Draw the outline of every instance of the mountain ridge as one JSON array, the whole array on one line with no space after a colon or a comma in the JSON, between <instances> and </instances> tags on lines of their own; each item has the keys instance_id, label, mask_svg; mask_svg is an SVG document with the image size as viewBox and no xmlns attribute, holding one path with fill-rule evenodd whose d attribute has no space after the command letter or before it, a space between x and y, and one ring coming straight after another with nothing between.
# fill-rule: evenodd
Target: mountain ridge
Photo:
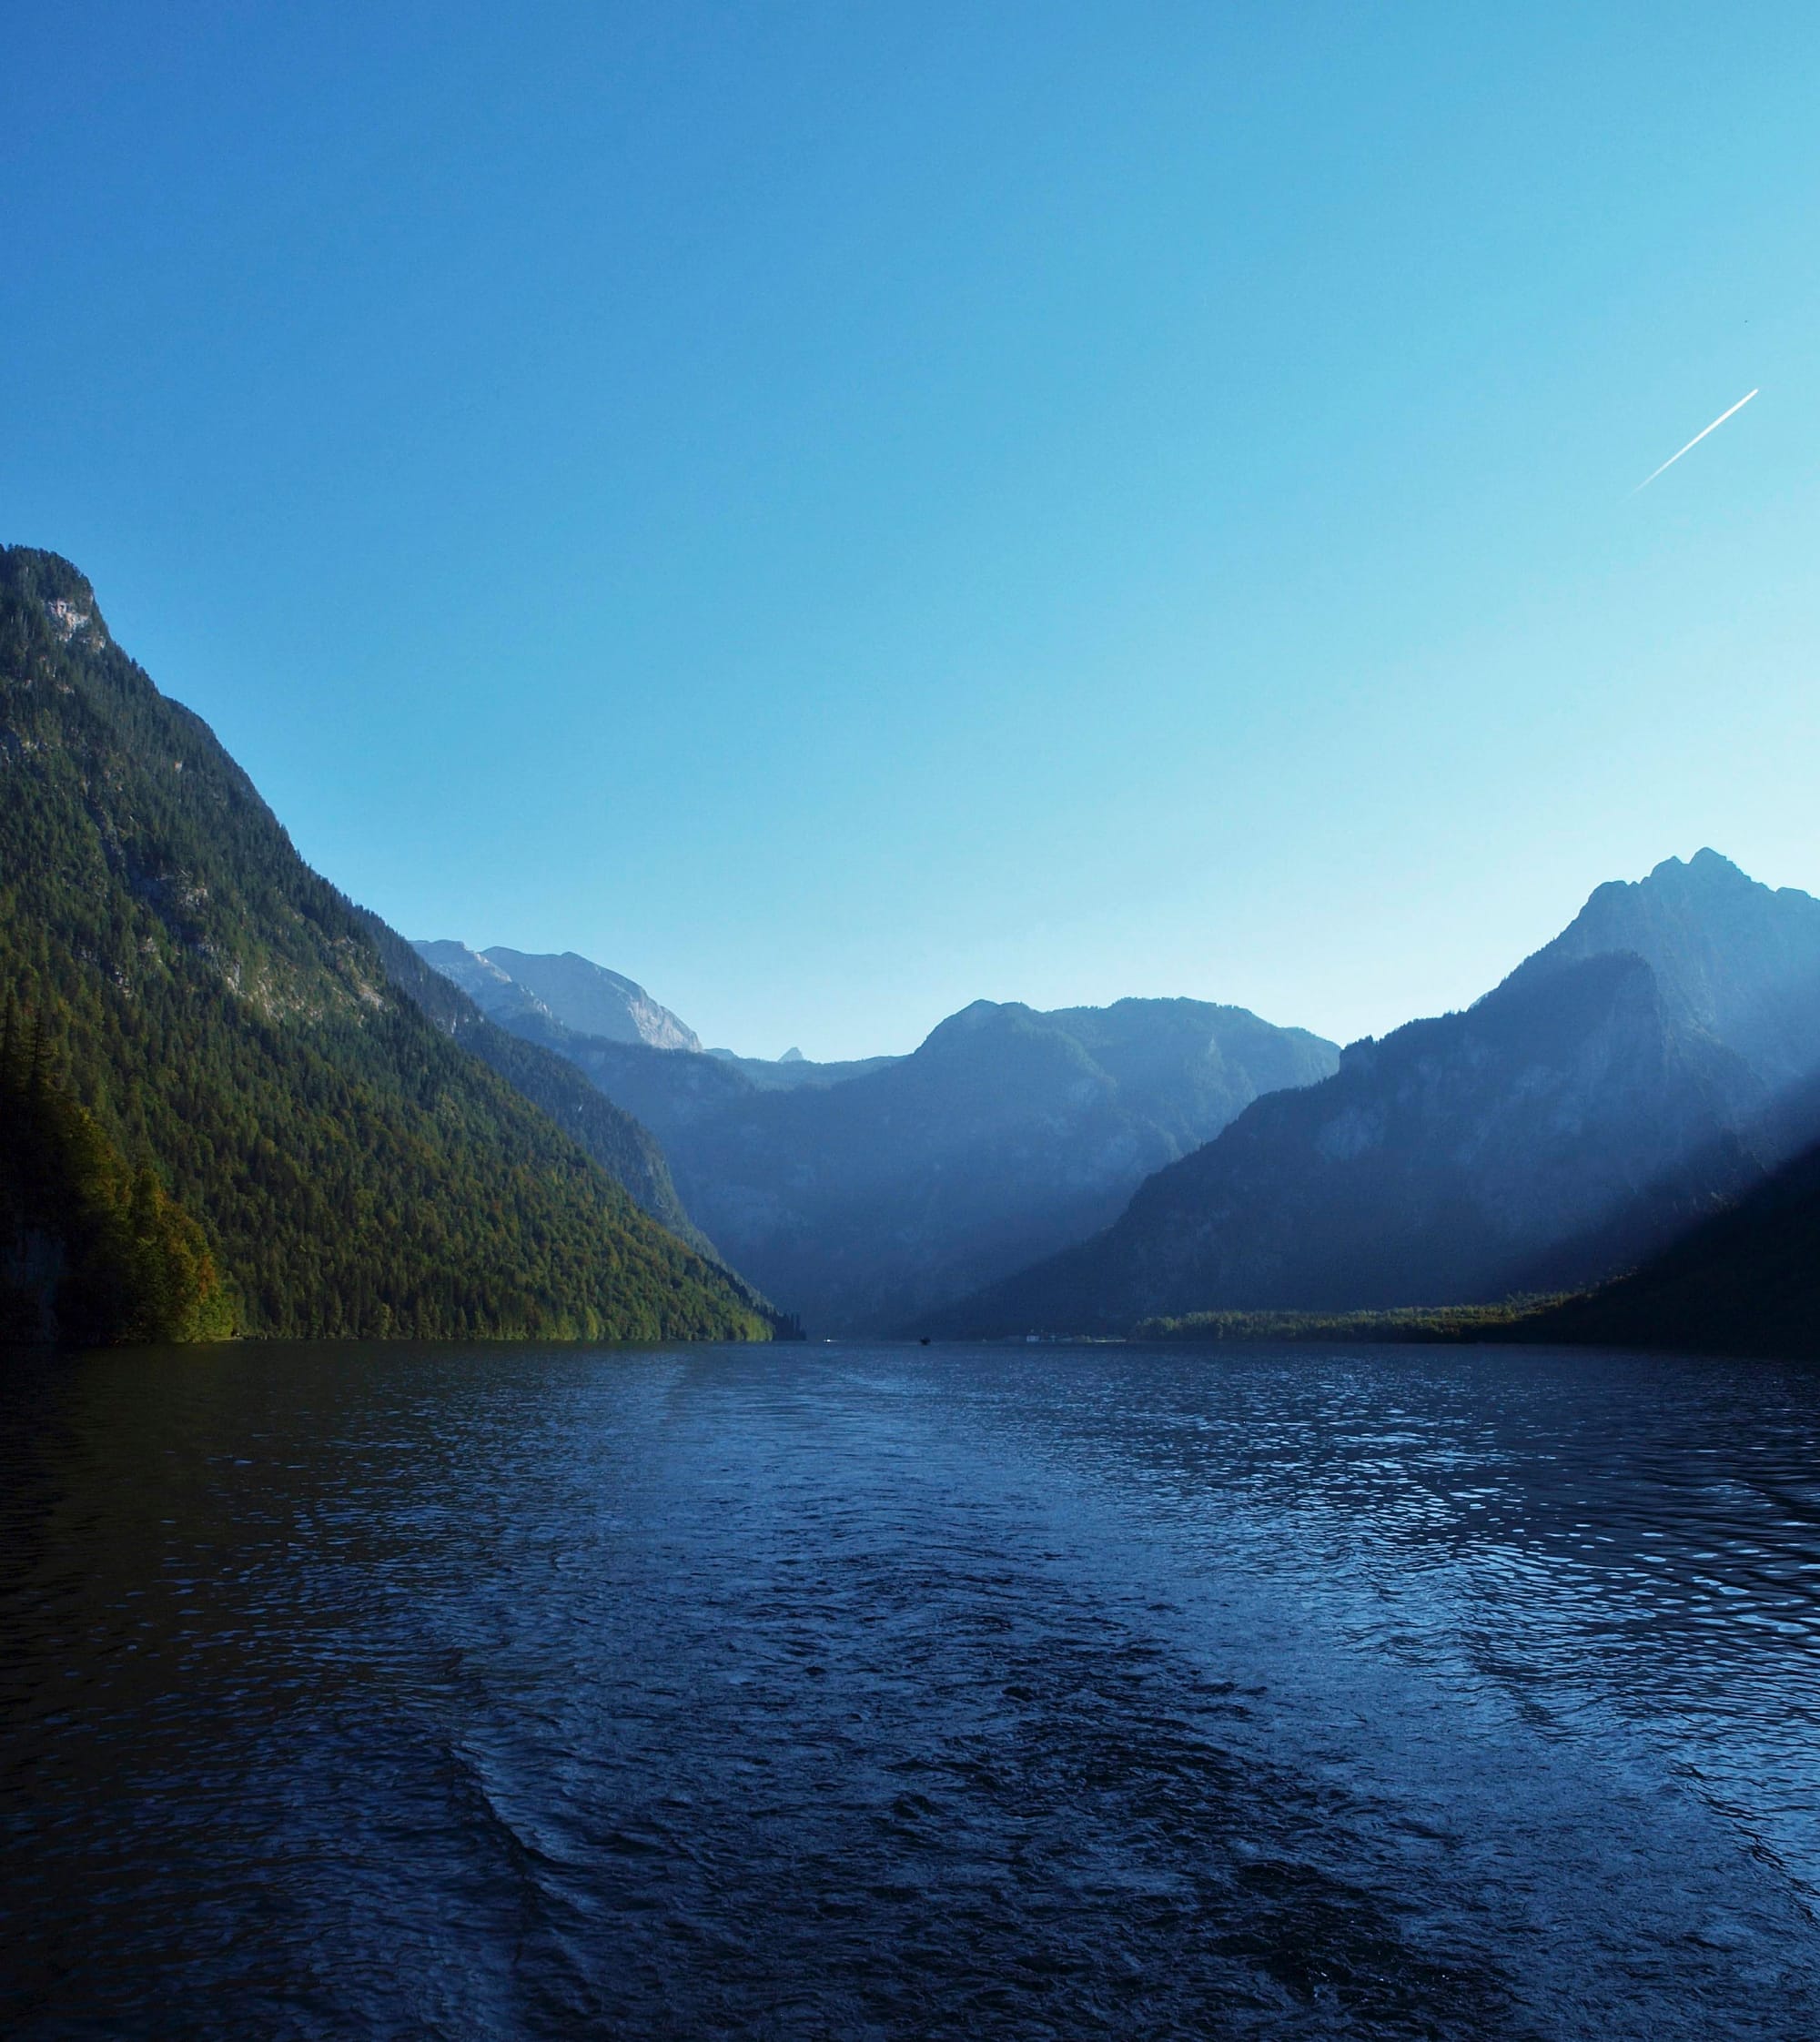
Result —
<instances>
[{"instance_id":1,"label":"mountain ridge","mask_svg":"<svg viewBox=\"0 0 1820 2042\"><path fill-rule=\"evenodd\" d=\"M562 1056L660 1139L683 1205L707 1238L766 1292L784 1298L817 1329L885 1331L912 1311L1103 1224L1150 1166L1189 1149L1262 1089L1322 1076L1339 1052L1307 1030L1276 1027L1240 1008L1184 999L1134 999L1041 1014L1021 1003L978 1000L938 1023L912 1054L818 1066L797 1055L768 1062L721 1051L692 1052L577 1033L506 970L505 954L420 941L414 947L430 967L479 986L501 1026Z\"/></svg>"},{"instance_id":2,"label":"mountain ridge","mask_svg":"<svg viewBox=\"0 0 1820 2042\"><path fill-rule=\"evenodd\" d=\"M1820 1016L1820 900L1796 888L1770 889L1709 846L1686 860L1664 858L1642 881L1609 881L1597 887L1565 930L1518 965L1511 976L1537 976L1575 958L1630 950L1652 965L1675 1017L1726 1042L1749 1062L1770 1090L1798 1081L1815 1068L1816 1016Z\"/></svg>"},{"instance_id":3,"label":"mountain ridge","mask_svg":"<svg viewBox=\"0 0 1820 2042\"><path fill-rule=\"evenodd\" d=\"M1106 1232L934 1316L929 1329L945 1333L1116 1330L1142 1319L1232 1309L1331 1310L1491 1301L1511 1290L1566 1289L1608 1275L1746 1191L1775 1157L1777 1103L1801 1064L1801 1013L1820 969L1820 903L1790 888L1773 894L1709 851L1689 864L1665 860L1644 882L1602 886L1571 925L1469 1008L1348 1046L1334 1076L1311 1088L1258 1101L1205 1147L1148 1178ZM1732 909L1748 902L1742 937Z\"/></svg>"}]
</instances>

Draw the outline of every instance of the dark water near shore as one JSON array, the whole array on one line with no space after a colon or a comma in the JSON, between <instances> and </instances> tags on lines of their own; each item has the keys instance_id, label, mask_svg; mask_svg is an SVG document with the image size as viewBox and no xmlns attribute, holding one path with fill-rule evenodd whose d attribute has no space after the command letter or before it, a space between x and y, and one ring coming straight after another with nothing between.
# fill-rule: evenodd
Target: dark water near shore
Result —
<instances>
[{"instance_id":1,"label":"dark water near shore","mask_svg":"<svg viewBox=\"0 0 1820 2042\"><path fill-rule=\"evenodd\" d=\"M1820 2036L1820 1376L1774 1366L1545 1353L795 1349L657 1352L278 1349L101 1357L0 1372L0 2029L30 2037L1789 2037Z\"/></svg>"}]
</instances>

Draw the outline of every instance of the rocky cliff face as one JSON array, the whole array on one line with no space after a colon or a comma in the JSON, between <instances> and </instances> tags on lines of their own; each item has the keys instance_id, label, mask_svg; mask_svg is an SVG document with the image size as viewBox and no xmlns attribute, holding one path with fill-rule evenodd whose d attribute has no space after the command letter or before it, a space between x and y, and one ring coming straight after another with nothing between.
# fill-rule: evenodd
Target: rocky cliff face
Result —
<instances>
[{"instance_id":1,"label":"rocky cliff face","mask_svg":"<svg viewBox=\"0 0 1820 2042\"><path fill-rule=\"evenodd\" d=\"M414 941L410 946L425 963L465 994L481 1014L500 1026L509 1026L516 1020L555 1019L544 1004L515 983L501 967L457 940Z\"/></svg>"},{"instance_id":2,"label":"rocky cliff face","mask_svg":"<svg viewBox=\"0 0 1820 2042\"><path fill-rule=\"evenodd\" d=\"M1106 1234L986 1292L941 1319L940 1331L1117 1329L1144 1316L1221 1309L1329 1309L1465 1301L1592 1280L1650 1250L1757 1179L1771 1154L1772 1102L1820 1061L1820 1006L1810 992L1820 958L1820 902L1761 887L1708 852L1686 865L1672 860L1635 887L1602 887L1571 927L1472 1008L1351 1046L1326 1083L1258 1101L1213 1142L1148 1180Z\"/></svg>"},{"instance_id":3,"label":"rocky cliff face","mask_svg":"<svg viewBox=\"0 0 1820 2042\"><path fill-rule=\"evenodd\" d=\"M415 941L413 946L425 962L463 990L485 1016L500 1025L530 1036L538 1023L553 1023L575 1034L617 1043L636 1043L662 1049L701 1051L700 1039L675 1015L652 998L639 984L575 954L532 955L498 946L488 952L476 952L456 940Z\"/></svg>"},{"instance_id":4,"label":"rocky cliff face","mask_svg":"<svg viewBox=\"0 0 1820 2042\"><path fill-rule=\"evenodd\" d=\"M694 1032L636 983L573 953L533 955L497 945L484 954L486 961L547 1008L558 1021L576 1033L612 1041L639 1042L656 1048L699 1052L703 1046Z\"/></svg>"}]
</instances>

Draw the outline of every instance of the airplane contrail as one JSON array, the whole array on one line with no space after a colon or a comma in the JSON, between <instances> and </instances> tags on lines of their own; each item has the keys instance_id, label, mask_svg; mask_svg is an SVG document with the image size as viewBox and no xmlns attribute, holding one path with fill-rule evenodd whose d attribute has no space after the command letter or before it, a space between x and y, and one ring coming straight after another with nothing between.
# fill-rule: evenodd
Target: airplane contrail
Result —
<instances>
[{"instance_id":1,"label":"airplane contrail","mask_svg":"<svg viewBox=\"0 0 1820 2042\"><path fill-rule=\"evenodd\" d=\"M1639 493L1694 447L1733 416L1760 392L1754 389L1712 422L1668 460L1635 488L1631 493Z\"/></svg>"}]
</instances>

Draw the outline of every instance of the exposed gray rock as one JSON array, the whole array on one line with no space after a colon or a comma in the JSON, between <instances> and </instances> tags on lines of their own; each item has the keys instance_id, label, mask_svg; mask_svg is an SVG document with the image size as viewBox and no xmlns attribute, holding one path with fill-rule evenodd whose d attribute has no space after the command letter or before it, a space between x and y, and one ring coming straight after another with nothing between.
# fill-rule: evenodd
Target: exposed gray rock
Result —
<instances>
[{"instance_id":1,"label":"exposed gray rock","mask_svg":"<svg viewBox=\"0 0 1820 2042\"><path fill-rule=\"evenodd\" d=\"M694 1032L632 980L573 953L533 955L497 945L484 954L487 960L540 1002L565 1026L580 1034L614 1041L641 1042L656 1048L699 1052L703 1046Z\"/></svg>"},{"instance_id":2,"label":"exposed gray rock","mask_svg":"<svg viewBox=\"0 0 1820 2042\"><path fill-rule=\"evenodd\" d=\"M413 946L430 965L461 987L489 1018L504 1026L541 1018L582 1036L668 1049L700 1051L701 1045L693 1031L634 982L576 954L524 954L501 945L479 953L455 940L415 941Z\"/></svg>"},{"instance_id":3,"label":"exposed gray rock","mask_svg":"<svg viewBox=\"0 0 1820 2042\"><path fill-rule=\"evenodd\" d=\"M593 1087L553 1046L568 1035L539 1003L528 1001L485 959L456 942L407 942L363 910L361 914L392 981L435 1026L473 1053L563 1128L649 1214L701 1252L716 1254L682 1207L660 1145L650 1130ZM490 1011L468 988L465 979L495 1003Z\"/></svg>"},{"instance_id":4,"label":"exposed gray rock","mask_svg":"<svg viewBox=\"0 0 1820 2042\"><path fill-rule=\"evenodd\" d=\"M514 1016L541 1016L553 1020L546 1005L514 982L507 973L487 957L456 940L414 940L411 946L428 965L467 994L482 1014L499 1025L508 1025Z\"/></svg>"}]
</instances>

